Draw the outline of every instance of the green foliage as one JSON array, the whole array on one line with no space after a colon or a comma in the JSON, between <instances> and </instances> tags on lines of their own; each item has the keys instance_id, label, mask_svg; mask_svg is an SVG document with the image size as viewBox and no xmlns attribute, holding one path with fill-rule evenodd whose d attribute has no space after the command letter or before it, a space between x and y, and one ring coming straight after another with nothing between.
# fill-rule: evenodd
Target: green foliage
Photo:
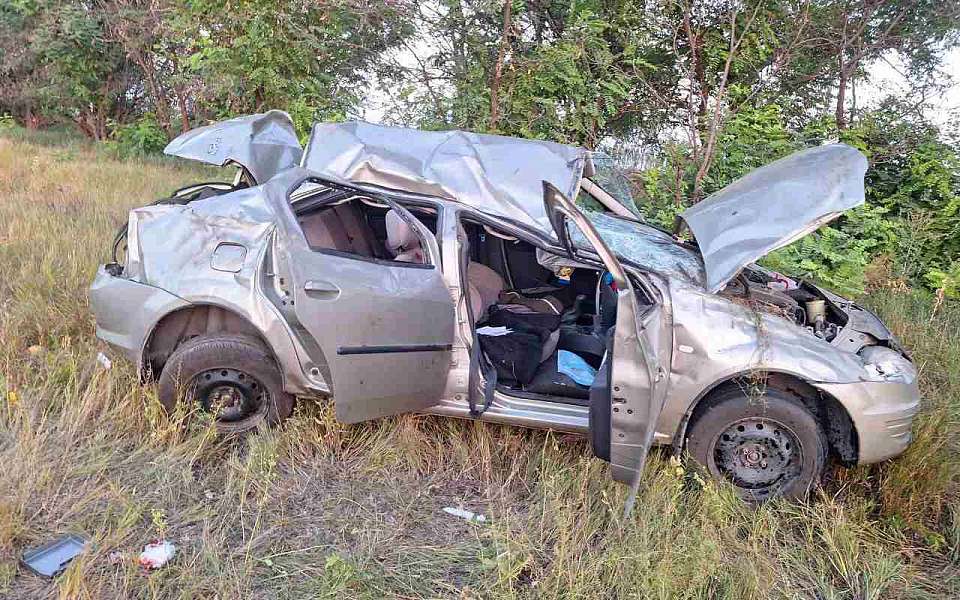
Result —
<instances>
[{"instance_id":1,"label":"green foliage","mask_svg":"<svg viewBox=\"0 0 960 600\"><path fill-rule=\"evenodd\" d=\"M925 274L926 280L930 287L942 291L946 297L955 298L960 297L960 260L949 265L946 270L941 270L937 268L932 269Z\"/></svg>"},{"instance_id":2,"label":"green foliage","mask_svg":"<svg viewBox=\"0 0 960 600\"><path fill-rule=\"evenodd\" d=\"M0 81L0 107L18 115L48 114L73 121L92 138L105 139L107 118L122 104L121 94L132 82L125 68L126 61L120 48L108 41L103 3L62 0L20 0L0 4Z\"/></svg>"},{"instance_id":3,"label":"green foliage","mask_svg":"<svg viewBox=\"0 0 960 600\"><path fill-rule=\"evenodd\" d=\"M864 269L873 257L889 248L894 239L895 223L884 219L886 209L866 204L847 213L836 225L823 227L819 231L769 255L762 263L769 268L796 276L811 279L821 283L839 293L854 296L862 294L866 286Z\"/></svg>"},{"instance_id":4,"label":"green foliage","mask_svg":"<svg viewBox=\"0 0 960 600\"><path fill-rule=\"evenodd\" d=\"M147 114L134 123L117 126L113 132L113 140L120 155L126 157L147 155L161 152L169 140L153 114Z\"/></svg>"},{"instance_id":5,"label":"green foliage","mask_svg":"<svg viewBox=\"0 0 960 600\"><path fill-rule=\"evenodd\" d=\"M404 25L396 10L382 0L371 1L362 12L347 2L305 3L296 1L248 0L239 3L222 0L190 0L181 2L170 26L191 50L186 59L190 74L203 80L202 97L218 118L276 107L292 108L300 130L306 132L313 121L344 117L359 101L359 87L365 82L361 72L367 61L404 36Z\"/></svg>"}]
</instances>

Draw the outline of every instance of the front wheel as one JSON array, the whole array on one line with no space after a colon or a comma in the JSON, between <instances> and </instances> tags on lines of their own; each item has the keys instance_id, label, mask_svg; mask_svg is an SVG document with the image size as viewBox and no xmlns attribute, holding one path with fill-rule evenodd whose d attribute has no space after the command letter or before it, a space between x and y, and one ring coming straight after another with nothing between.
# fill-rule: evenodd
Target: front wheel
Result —
<instances>
[{"instance_id":1,"label":"front wheel","mask_svg":"<svg viewBox=\"0 0 960 600\"><path fill-rule=\"evenodd\" d=\"M293 411L293 397L283 391L281 373L270 351L256 337L239 334L210 334L196 337L179 346L166 362L159 378L159 399L168 412L172 412L181 398L188 409L198 408L213 415L217 429L223 433L242 433L259 427L276 425Z\"/></svg>"},{"instance_id":2,"label":"front wheel","mask_svg":"<svg viewBox=\"0 0 960 600\"><path fill-rule=\"evenodd\" d=\"M741 497L750 502L760 502L779 496L795 499L805 496L820 480L827 464L827 440L817 420L801 402L784 392L770 388L754 396L741 389L731 389L710 400L710 405L700 414L688 430L687 451L711 476L728 481L734 485Z\"/></svg>"}]
</instances>

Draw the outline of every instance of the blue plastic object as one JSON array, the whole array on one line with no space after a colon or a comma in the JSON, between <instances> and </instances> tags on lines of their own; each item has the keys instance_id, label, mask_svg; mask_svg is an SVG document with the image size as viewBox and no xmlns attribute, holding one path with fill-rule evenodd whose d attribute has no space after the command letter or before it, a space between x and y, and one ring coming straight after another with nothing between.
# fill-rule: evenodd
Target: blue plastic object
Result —
<instances>
[{"instance_id":1,"label":"blue plastic object","mask_svg":"<svg viewBox=\"0 0 960 600\"><path fill-rule=\"evenodd\" d=\"M558 371L566 375L579 384L587 387L591 386L596 376L597 371L582 358L578 355L572 352L565 350L559 350L557 359Z\"/></svg>"}]
</instances>

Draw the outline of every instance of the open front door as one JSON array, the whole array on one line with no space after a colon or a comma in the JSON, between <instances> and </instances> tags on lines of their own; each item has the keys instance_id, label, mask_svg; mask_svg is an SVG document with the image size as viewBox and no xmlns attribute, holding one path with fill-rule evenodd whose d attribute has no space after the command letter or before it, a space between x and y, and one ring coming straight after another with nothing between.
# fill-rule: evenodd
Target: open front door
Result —
<instances>
[{"instance_id":1,"label":"open front door","mask_svg":"<svg viewBox=\"0 0 960 600\"><path fill-rule=\"evenodd\" d=\"M619 261L604 243L592 224L569 199L553 186L544 181L544 199L547 213L559 239L571 257L585 253L574 245L571 227L576 227L601 260L612 277L617 294L617 315L612 350L604 360L610 361L610 407L591 407L591 429L603 427L600 438L609 440L608 458L611 464L613 479L636 486L653 439L655 428L662 406L663 396L661 388L662 371L652 342L657 336L660 323L657 307L645 307L642 313L634 287Z\"/></svg>"},{"instance_id":2,"label":"open front door","mask_svg":"<svg viewBox=\"0 0 960 600\"><path fill-rule=\"evenodd\" d=\"M314 360L328 364L338 421L350 423L427 408L440 400L450 366L454 327L454 305L441 274L437 242L429 230L404 208L384 198L377 199L388 203L420 238L427 265L358 256L335 250L311 249L289 205L285 205L278 221L278 251L285 256L291 276L290 288L296 318L323 353Z\"/></svg>"}]
</instances>

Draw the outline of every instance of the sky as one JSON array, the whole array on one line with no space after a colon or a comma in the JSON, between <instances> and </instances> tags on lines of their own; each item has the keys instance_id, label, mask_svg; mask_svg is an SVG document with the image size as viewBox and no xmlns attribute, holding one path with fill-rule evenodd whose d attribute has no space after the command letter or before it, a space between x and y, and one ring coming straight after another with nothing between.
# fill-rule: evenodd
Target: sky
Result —
<instances>
[{"instance_id":1,"label":"sky","mask_svg":"<svg viewBox=\"0 0 960 600\"><path fill-rule=\"evenodd\" d=\"M901 72L902 64L894 57L877 61L870 68L870 82L858 84L858 101L868 103L877 101L888 93L908 93L909 89ZM960 48L956 48L947 54L943 72L951 77L952 83L941 95L927 99L932 106L925 114L940 126L945 126L952 116L956 117L960 109Z\"/></svg>"}]
</instances>

